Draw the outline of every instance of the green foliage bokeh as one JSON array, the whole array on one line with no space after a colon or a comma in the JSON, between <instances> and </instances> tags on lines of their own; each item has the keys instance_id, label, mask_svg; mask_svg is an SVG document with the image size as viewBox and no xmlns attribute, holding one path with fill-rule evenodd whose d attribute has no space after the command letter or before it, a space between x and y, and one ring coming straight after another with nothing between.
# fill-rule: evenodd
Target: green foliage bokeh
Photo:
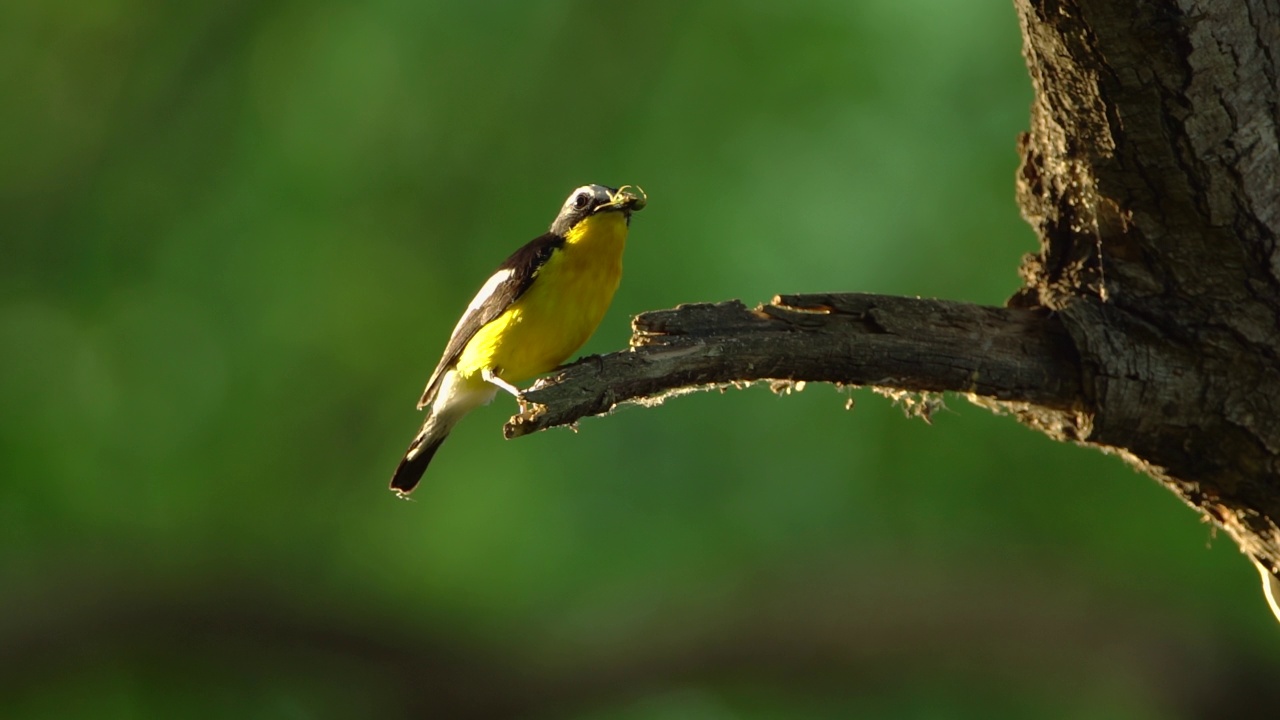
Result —
<instances>
[{"instance_id":1,"label":"green foliage bokeh","mask_svg":"<svg viewBox=\"0 0 1280 720\"><path fill-rule=\"evenodd\" d=\"M622 289L586 353L624 347L631 314L687 301L768 300L775 292L868 291L1000 303L1018 287L1017 264L1036 244L1013 203L1014 145L1031 103L1015 14L1007 2L479 3L16 3L0 9L0 433L0 663L1 717L199 717L373 717L398 707L357 659L296 654L279 663L248 647L194 641L177 652L149 652L92 623L104 607L220 606L266 593L287 610L345 619L372 635L443 636L532 676L698 637L765 604L844 603L865 622L959 612L949 591L990 600L992 633L1040 597L1098 638L1056 650L1049 642L1020 673L985 664L978 620L962 613L935 628L939 645L954 628L972 628L973 663L940 663L926 642L893 653L892 680L845 684L850 668L832 660L807 678L731 669L537 710L552 717L1169 717L1136 659L1108 649L1141 641L1106 628L1178 628L1180 642L1280 668L1275 631L1247 562L1170 495L1114 458L1056 443L956 398L926 426L871 393L818 386L781 398L761 388L697 395L509 443L498 432L514 405L505 397L470 417L443 448L413 503L396 502L384 484L421 418L412 407L459 312L498 260L543 229L569 190L585 182L643 185L651 205L634 220Z\"/></svg>"}]
</instances>

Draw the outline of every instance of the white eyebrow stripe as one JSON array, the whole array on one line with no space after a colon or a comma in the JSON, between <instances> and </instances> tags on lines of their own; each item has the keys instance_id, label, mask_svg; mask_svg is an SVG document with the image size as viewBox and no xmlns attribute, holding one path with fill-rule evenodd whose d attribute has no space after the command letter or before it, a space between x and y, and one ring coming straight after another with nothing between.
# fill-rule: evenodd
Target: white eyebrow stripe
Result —
<instances>
[{"instance_id":1,"label":"white eyebrow stripe","mask_svg":"<svg viewBox=\"0 0 1280 720\"><path fill-rule=\"evenodd\" d=\"M509 268L500 270L492 275L479 290L456 325L452 334L455 335L473 313L477 312L513 274L514 270Z\"/></svg>"}]
</instances>

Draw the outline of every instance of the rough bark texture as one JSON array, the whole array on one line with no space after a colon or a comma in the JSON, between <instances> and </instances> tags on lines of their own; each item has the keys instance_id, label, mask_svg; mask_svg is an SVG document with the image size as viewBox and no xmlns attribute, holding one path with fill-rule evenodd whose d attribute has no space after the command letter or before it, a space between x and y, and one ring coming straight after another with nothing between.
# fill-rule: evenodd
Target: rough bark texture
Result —
<instances>
[{"instance_id":1,"label":"rough bark texture","mask_svg":"<svg viewBox=\"0 0 1280 720\"><path fill-rule=\"evenodd\" d=\"M1280 52L1280 6L1264 0L1018 2L1027 61L1036 93L1017 186L1019 204L1041 237L1042 251L1023 265L1026 286L1014 303L1056 309L1081 356L1089 422L1076 427L1074 436L1091 444L1117 449L1227 529L1245 552L1274 570L1280 569L1280 294L1278 105L1276 52Z\"/></svg>"},{"instance_id":2,"label":"rough bark texture","mask_svg":"<svg viewBox=\"0 0 1280 720\"><path fill-rule=\"evenodd\" d=\"M1064 327L1044 311L986 307L946 301L861 294L777 296L772 303L749 309L739 301L693 305L642 314L633 321L632 350L578 361L548 384L541 384L524 395L536 405L511 420L504 432L511 438L610 411L618 402L633 401L652 404L679 392L761 380L823 381L845 385L867 385L910 392L959 391L990 399L1074 412L1082 394L1079 365Z\"/></svg>"},{"instance_id":3,"label":"rough bark texture","mask_svg":"<svg viewBox=\"0 0 1280 720\"><path fill-rule=\"evenodd\" d=\"M761 378L877 385L907 391L953 390L991 399L1054 437L1120 453L1217 523L1262 567L1280 572L1280 141L1280 4L1267 0L1015 0L1024 35L1024 51L1036 95L1028 131L1020 140L1017 200L1041 239L1041 251L1022 264L1025 286L1004 309L876 296L795 296L750 311L739 304L687 306L637 317L632 349L572 366L526 396L541 405L512 419L506 432L516 435L607 411L617 402Z\"/></svg>"}]
</instances>

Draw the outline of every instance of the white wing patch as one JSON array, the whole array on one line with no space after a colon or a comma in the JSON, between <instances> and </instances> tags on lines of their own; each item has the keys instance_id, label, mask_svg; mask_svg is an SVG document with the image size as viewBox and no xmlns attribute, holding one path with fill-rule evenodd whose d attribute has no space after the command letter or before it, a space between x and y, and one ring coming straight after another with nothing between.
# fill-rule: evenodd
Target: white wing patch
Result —
<instances>
[{"instance_id":1,"label":"white wing patch","mask_svg":"<svg viewBox=\"0 0 1280 720\"><path fill-rule=\"evenodd\" d=\"M513 269L503 269L493 274L479 290L462 315L451 334L451 338L456 335L471 315L479 310L496 291L504 283L513 275Z\"/></svg>"}]
</instances>

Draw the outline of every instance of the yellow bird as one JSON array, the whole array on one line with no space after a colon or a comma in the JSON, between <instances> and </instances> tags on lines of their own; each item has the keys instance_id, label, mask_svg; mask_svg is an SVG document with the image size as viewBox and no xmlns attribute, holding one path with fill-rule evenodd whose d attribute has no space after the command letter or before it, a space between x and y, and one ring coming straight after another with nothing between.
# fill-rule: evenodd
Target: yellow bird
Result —
<instances>
[{"instance_id":1,"label":"yellow bird","mask_svg":"<svg viewBox=\"0 0 1280 720\"><path fill-rule=\"evenodd\" d=\"M510 393L523 403L521 392L513 385L553 370L586 342L602 319L620 282L622 257L632 213L644 209L647 199L643 191L628 185L618 189L589 184L573 191L546 233L523 246L502 263L475 296L454 329L445 350L418 403L418 409L430 406L427 416L392 477L389 487L402 497L408 495L419 482L430 461L455 424L468 412L491 401L499 388Z\"/></svg>"}]
</instances>

